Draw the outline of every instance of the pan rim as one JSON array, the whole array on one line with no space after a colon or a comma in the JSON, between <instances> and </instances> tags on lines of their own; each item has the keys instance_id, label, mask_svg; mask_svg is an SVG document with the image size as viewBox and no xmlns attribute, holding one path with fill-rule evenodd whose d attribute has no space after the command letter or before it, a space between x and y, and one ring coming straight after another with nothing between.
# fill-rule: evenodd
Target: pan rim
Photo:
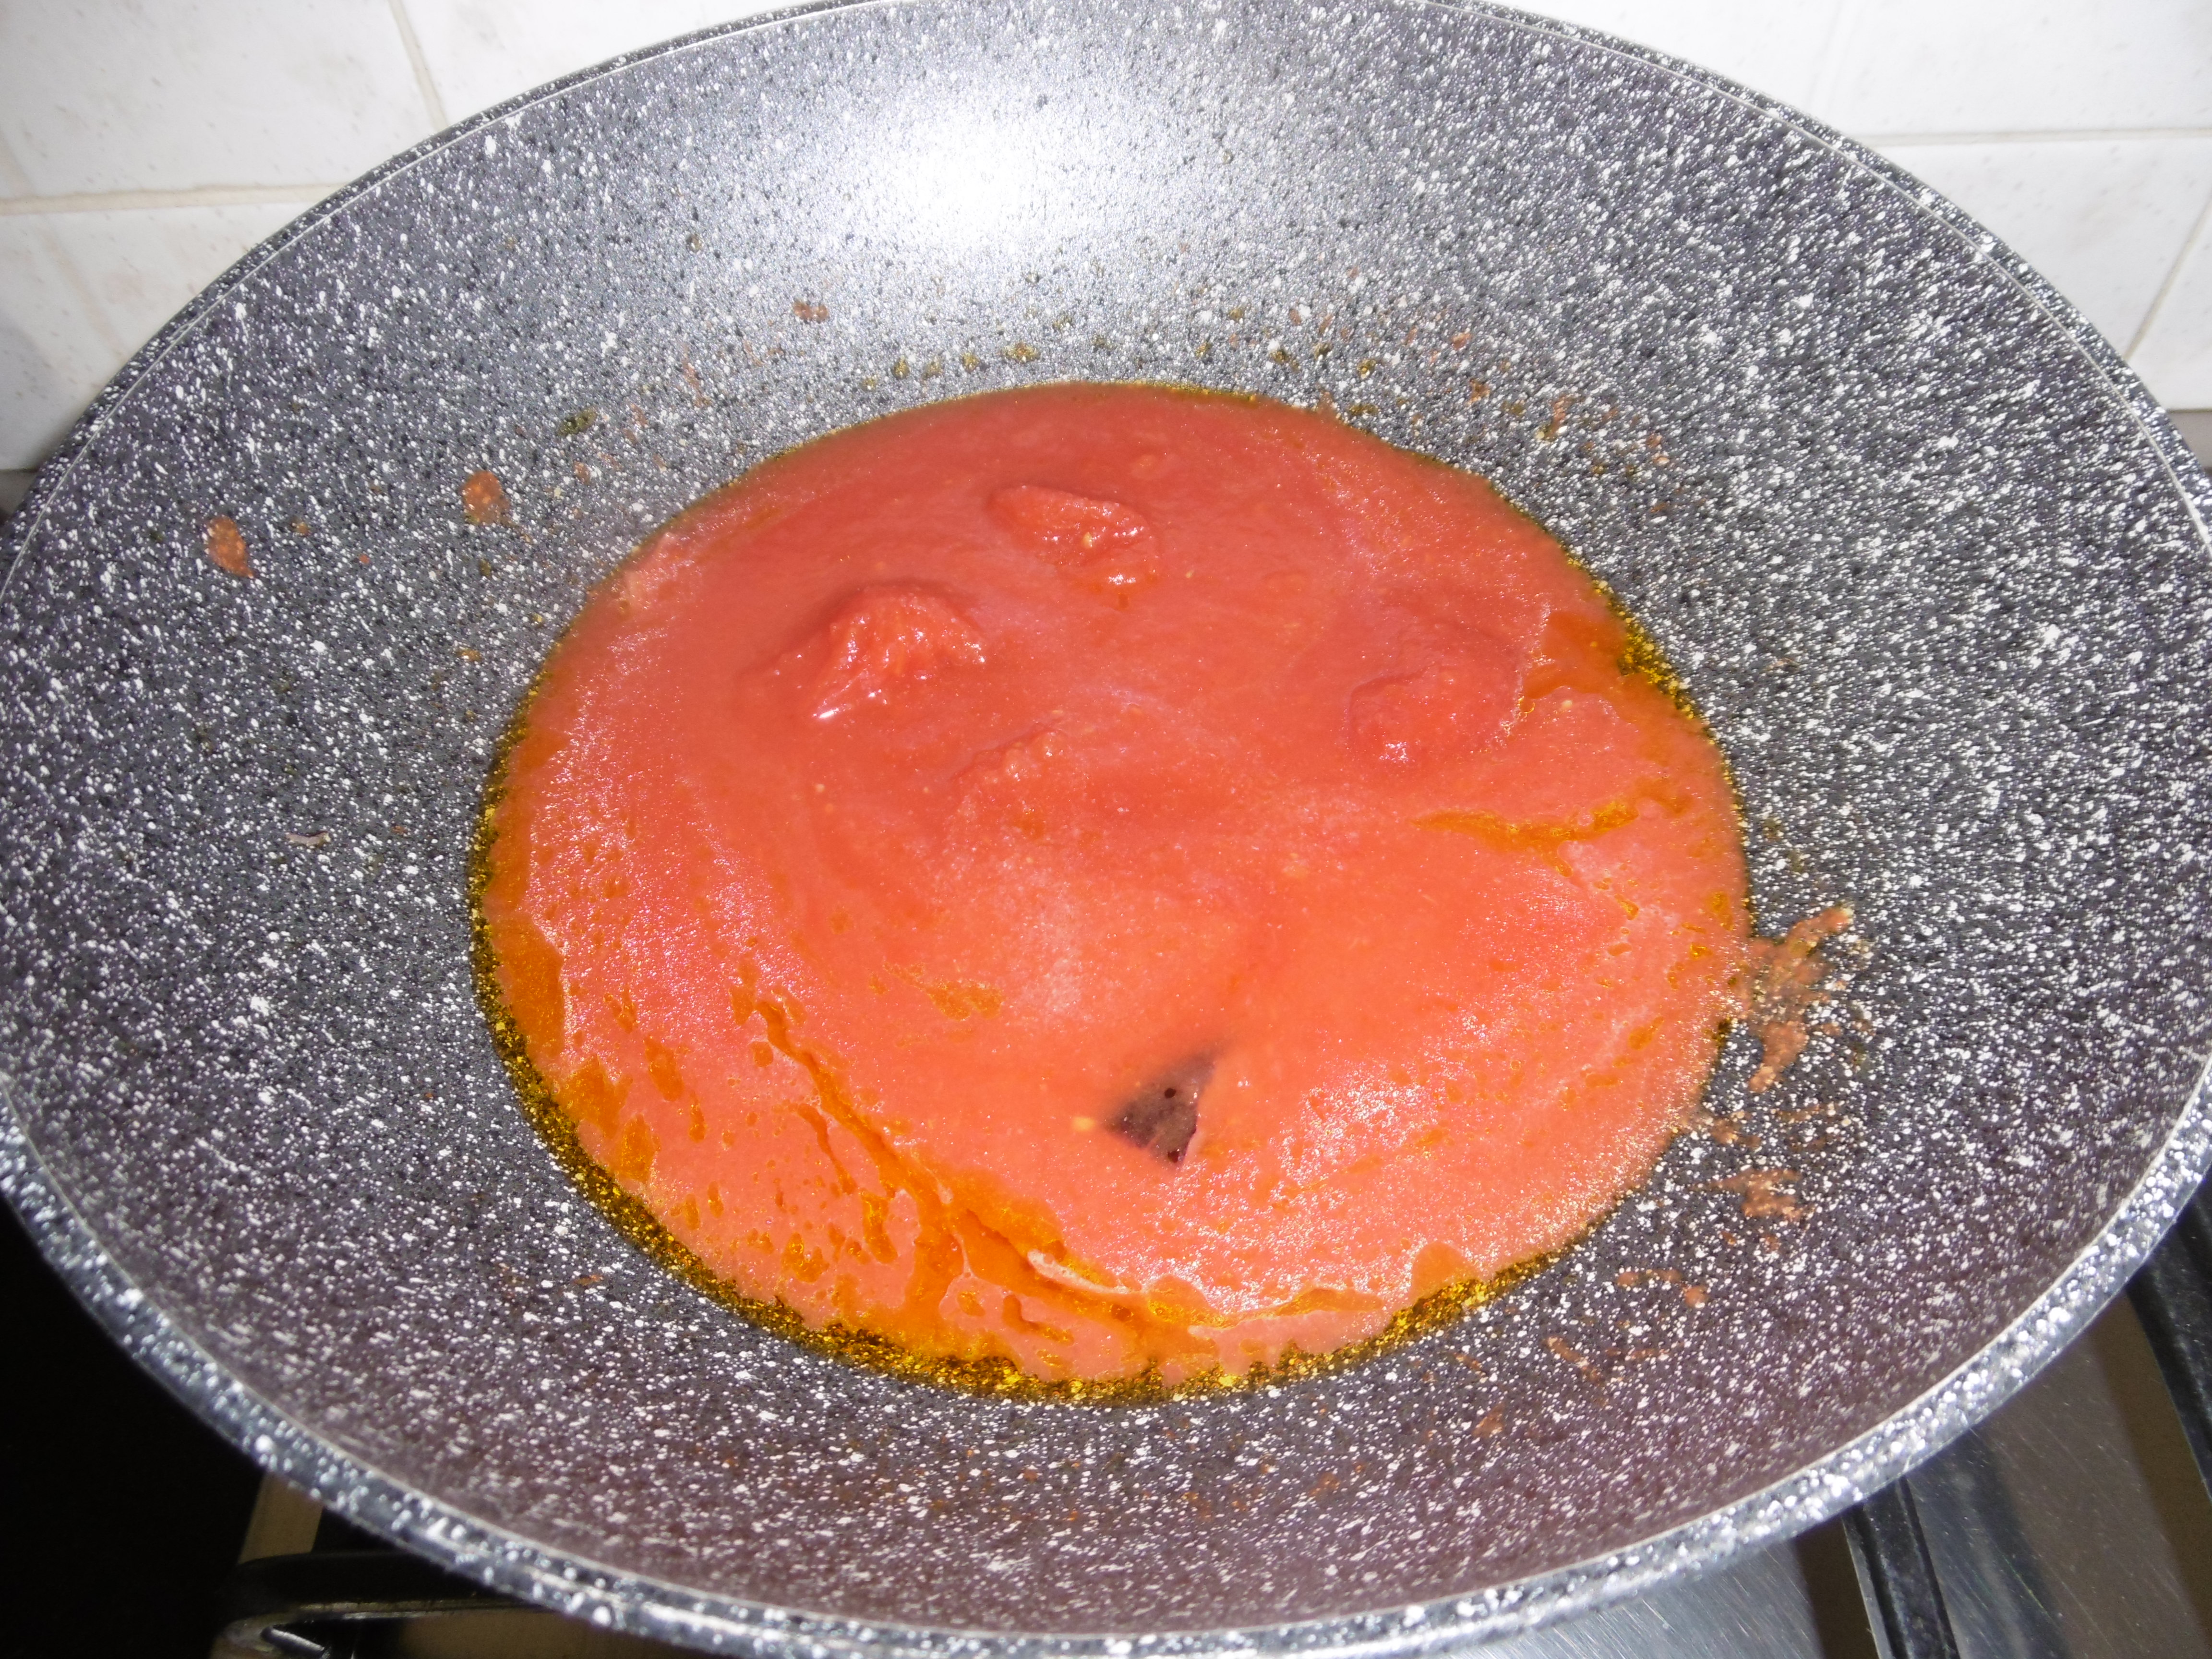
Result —
<instances>
[{"instance_id":1,"label":"pan rim","mask_svg":"<svg viewBox=\"0 0 2212 1659\"><path fill-rule=\"evenodd\" d=\"M870 1621L702 1592L544 1547L416 1490L290 1419L229 1373L126 1273L48 1172L7 1076L0 1073L0 1187L46 1258L101 1327L193 1413L241 1451L351 1520L486 1586L614 1630L727 1651L779 1656L794 1653L1121 1656L1257 1648L1332 1659L1416 1654L1538 1628L1709 1571L1820 1522L1917 1466L2003 1404L2088 1326L2148 1255L2212 1163L2212 1061L2191 1086L2171 1132L2102 1228L2028 1307L1966 1361L1880 1424L1772 1485L1613 1552L1499 1586L1425 1603L1264 1626L1146 1633L1006 1632ZM1784 104L1685 61L1595 30L1476 0L1390 0L1391 8L1462 15L1595 49L1661 71L1799 134L1885 185L1998 270L2081 355L2150 444L2205 548L2212 545L2212 483L2140 377L2051 283L1956 204L1876 153ZM978 0L812 0L629 52L514 96L421 142L328 197L248 252L134 354L62 439L0 538L0 598L5 597L53 501L114 413L167 355L264 264L434 155L530 108L636 64L831 12L971 6Z\"/></svg>"}]
</instances>

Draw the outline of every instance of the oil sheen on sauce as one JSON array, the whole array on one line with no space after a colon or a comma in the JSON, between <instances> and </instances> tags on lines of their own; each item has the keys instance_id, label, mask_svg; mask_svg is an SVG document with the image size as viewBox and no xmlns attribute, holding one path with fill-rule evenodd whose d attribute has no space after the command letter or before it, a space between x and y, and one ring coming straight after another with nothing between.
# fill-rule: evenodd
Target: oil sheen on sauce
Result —
<instances>
[{"instance_id":1,"label":"oil sheen on sauce","mask_svg":"<svg viewBox=\"0 0 2212 1659\"><path fill-rule=\"evenodd\" d=\"M1012 1390L1097 1396L1249 1379L1362 1351L1460 1309L1573 1239L1639 1181L1692 1114L1745 963L1746 864L1726 767L1698 722L1647 672L1650 654L1558 544L1481 480L1285 405L1164 388L1066 384L939 404L838 432L758 467L657 532L591 599L545 666L489 792L477 858L478 973L493 1023L542 1127L602 1200L670 1263L784 1332L914 1376Z\"/></svg>"}]
</instances>

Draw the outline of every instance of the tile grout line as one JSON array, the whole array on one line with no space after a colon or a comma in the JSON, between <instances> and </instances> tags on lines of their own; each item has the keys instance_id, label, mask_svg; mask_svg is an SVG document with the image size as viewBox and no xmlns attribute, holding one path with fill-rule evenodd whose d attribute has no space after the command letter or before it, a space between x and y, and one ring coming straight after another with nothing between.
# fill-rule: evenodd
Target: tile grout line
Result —
<instances>
[{"instance_id":1,"label":"tile grout line","mask_svg":"<svg viewBox=\"0 0 2212 1659\"><path fill-rule=\"evenodd\" d=\"M0 216L28 216L106 211L295 203L309 206L343 187L340 183L303 183L292 185L219 186L179 190L125 191L41 196L29 195L0 199Z\"/></svg>"},{"instance_id":2,"label":"tile grout line","mask_svg":"<svg viewBox=\"0 0 2212 1659\"><path fill-rule=\"evenodd\" d=\"M2206 240L2208 229L2212 228L2212 191L2209 194L2181 247L2124 355L2132 366L2136 355L2142 348L2193 256L2198 254Z\"/></svg>"},{"instance_id":3,"label":"tile grout line","mask_svg":"<svg viewBox=\"0 0 2212 1659\"><path fill-rule=\"evenodd\" d=\"M412 69L434 132L445 131L451 124L426 57L404 0L389 0L390 10Z\"/></svg>"}]
</instances>

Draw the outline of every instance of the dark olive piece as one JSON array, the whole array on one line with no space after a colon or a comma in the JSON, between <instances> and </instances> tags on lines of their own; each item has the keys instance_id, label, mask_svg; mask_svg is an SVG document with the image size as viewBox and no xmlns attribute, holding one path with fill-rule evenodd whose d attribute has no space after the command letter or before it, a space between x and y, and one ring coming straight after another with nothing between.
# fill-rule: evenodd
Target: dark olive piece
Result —
<instances>
[{"instance_id":1,"label":"dark olive piece","mask_svg":"<svg viewBox=\"0 0 2212 1659\"><path fill-rule=\"evenodd\" d=\"M1116 1133L1172 1164L1179 1164L1196 1129L1199 1098L1212 1071L1211 1057L1200 1057L1158 1079L1128 1099L1109 1126Z\"/></svg>"}]
</instances>

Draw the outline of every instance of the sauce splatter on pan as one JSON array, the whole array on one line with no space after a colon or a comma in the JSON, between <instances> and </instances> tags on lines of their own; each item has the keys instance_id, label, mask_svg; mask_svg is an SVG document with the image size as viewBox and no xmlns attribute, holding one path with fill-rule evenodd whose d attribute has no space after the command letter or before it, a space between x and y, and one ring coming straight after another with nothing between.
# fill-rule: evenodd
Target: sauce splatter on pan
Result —
<instances>
[{"instance_id":1,"label":"sauce splatter on pan","mask_svg":"<svg viewBox=\"0 0 2212 1659\"><path fill-rule=\"evenodd\" d=\"M510 524L513 520L510 501L501 479L495 471L482 470L469 476L459 487L465 519L471 524L480 526Z\"/></svg>"},{"instance_id":2,"label":"sauce splatter on pan","mask_svg":"<svg viewBox=\"0 0 2212 1659\"><path fill-rule=\"evenodd\" d=\"M210 519L204 527L204 546L208 557L216 567L232 576L247 580L257 575L245 538L236 522L225 515Z\"/></svg>"}]
</instances>

